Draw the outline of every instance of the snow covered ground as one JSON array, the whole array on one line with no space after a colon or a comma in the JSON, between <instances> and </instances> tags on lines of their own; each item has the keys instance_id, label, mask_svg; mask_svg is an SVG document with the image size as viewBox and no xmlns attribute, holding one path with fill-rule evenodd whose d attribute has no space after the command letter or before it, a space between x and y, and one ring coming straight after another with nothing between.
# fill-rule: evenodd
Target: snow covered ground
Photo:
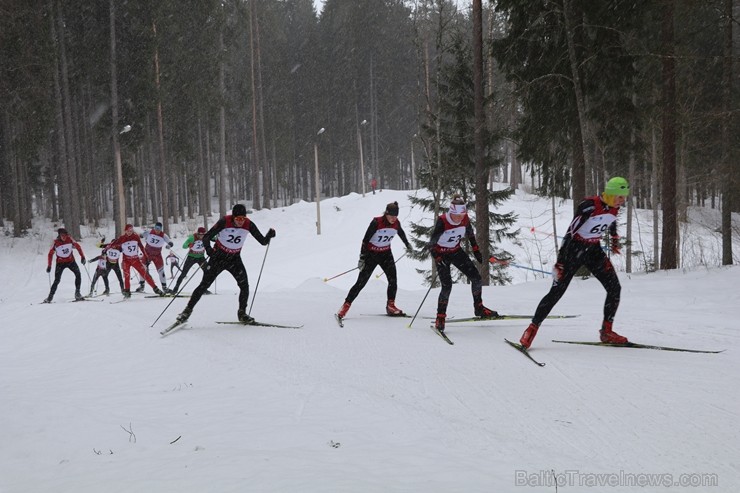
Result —
<instances>
[{"instance_id":1,"label":"snow covered ground","mask_svg":"<svg viewBox=\"0 0 740 493\"><path fill-rule=\"evenodd\" d=\"M218 278L215 295L202 297L186 327L163 339L160 334L187 302L177 298L155 325L150 327L171 300L136 297L120 304L117 282L112 279L113 295L105 301L73 303L73 277L65 271L53 305L38 304L49 293L45 258L54 236L54 224L38 224L32 237L0 237L0 493L55 492L445 492L655 492L737 492L740 488L740 358L738 266L720 268L717 211L692 211L696 219L685 230L684 270L626 275L618 261L623 290L614 329L636 342L701 349L727 349L722 354L697 354L556 344L551 339L597 340L604 294L597 280L575 280L552 314L579 314L579 318L545 321L531 352L547 366L539 368L504 343L503 338L518 340L527 320L450 324L447 332L456 345L448 346L428 328L429 320L383 318L386 279L373 277L355 302L341 330L332 318L356 277L356 271L325 283L323 279L355 267L363 232L388 201L399 200L404 229L425 215L410 206L406 192L388 191L328 199L321 203L322 235L316 236L315 204L303 203L250 215L263 232L273 226L278 232L268 250L250 239L241 254L249 271L254 300L252 313L258 320L303 325L302 330L218 325L214 321L236 319L236 285L227 273ZM521 193L502 208L519 213L521 240L506 247L521 265L550 271L554 254L548 200ZM502 313L530 315L549 286L549 276L513 267L514 285L484 287L484 303ZM415 269L424 266L406 258L400 260L397 305L413 315L427 291ZM459 318L473 315L469 286L454 286L448 314ZM640 212L640 251L652 252L650 213ZM88 258L95 257L97 237L112 232L103 228L81 239ZM558 234L565 232L572 206L558 203ZM421 316L433 317L438 289L433 289L420 311ZM176 253L193 224L173 226ZM404 252L400 240L394 241L396 259ZM263 259L265 267L255 296L254 289ZM83 293L90 287L83 270ZM200 274L184 289L191 292ZM635 271L645 262L636 256Z\"/></svg>"}]
</instances>

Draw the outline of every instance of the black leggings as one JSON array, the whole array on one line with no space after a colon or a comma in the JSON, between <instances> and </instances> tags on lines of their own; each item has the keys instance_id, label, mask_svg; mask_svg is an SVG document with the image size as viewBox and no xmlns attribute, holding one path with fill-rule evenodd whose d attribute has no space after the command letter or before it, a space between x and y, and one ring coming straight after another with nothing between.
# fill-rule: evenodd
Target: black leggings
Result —
<instances>
[{"instance_id":1,"label":"black leggings","mask_svg":"<svg viewBox=\"0 0 740 493\"><path fill-rule=\"evenodd\" d=\"M383 271L386 275L388 281L387 296L387 300L395 300L397 289L397 271L392 252L389 250L384 252L369 252L366 254L364 267L359 274L356 282L350 290L345 300L346 302L351 303L355 300L370 278L376 266L380 266Z\"/></svg>"},{"instance_id":2,"label":"black leggings","mask_svg":"<svg viewBox=\"0 0 740 493\"><path fill-rule=\"evenodd\" d=\"M535 312L532 322L539 326L564 294L572 278L581 266L586 266L606 290L606 299L604 305L604 321L613 321L620 301L621 285L611 262L602 249L600 244L591 245L571 240L564 253L563 262L563 274L560 280L554 279L549 292L541 300Z\"/></svg>"},{"instance_id":3,"label":"black leggings","mask_svg":"<svg viewBox=\"0 0 740 493\"><path fill-rule=\"evenodd\" d=\"M180 274L173 289L174 291L178 291L180 285L185 278L186 278L187 274L193 265L198 264L202 267L205 262L206 262L205 257L199 257L187 256L184 264Z\"/></svg>"},{"instance_id":4,"label":"black leggings","mask_svg":"<svg viewBox=\"0 0 740 493\"><path fill-rule=\"evenodd\" d=\"M111 270L115 273L120 285L121 290L124 291L124 283L120 267L118 263L107 262L106 267L105 280ZM106 286L107 288L107 283Z\"/></svg>"},{"instance_id":5,"label":"black leggings","mask_svg":"<svg viewBox=\"0 0 740 493\"><path fill-rule=\"evenodd\" d=\"M75 277L75 291L78 292L80 291L81 283L81 277L79 268L76 262L72 261L74 262L56 263L55 272L55 277L49 293L49 298L52 298L54 295L60 282L62 273L65 269L69 269L74 273Z\"/></svg>"},{"instance_id":6,"label":"black leggings","mask_svg":"<svg viewBox=\"0 0 740 493\"><path fill-rule=\"evenodd\" d=\"M187 307L192 310L202 296L215 280L218 275L224 271L228 271L235 279L240 289L239 300L239 311L246 311L249 295L249 286L247 273L239 253L229 254L219 250L215 250L203 267L203 277L200 284L195 289L189 300Z\"/></svg>"},{"instance_id":7,"label":"black leggings","mask_svg":"<svg viewBox=\"0 0 740 493\"><path fill-rule=\"evenodd\" d=\"M478 270L465 251L459 249L452 253L441 255L442 262L437 262L436 266L441 286L441 290L439 295L437 313L442 314L446 313L449 297L452 287L451 266L453 265L465 275L471 283L471 290L475 307L482 302L482 280Z\"/></svg>"}]
</instances>

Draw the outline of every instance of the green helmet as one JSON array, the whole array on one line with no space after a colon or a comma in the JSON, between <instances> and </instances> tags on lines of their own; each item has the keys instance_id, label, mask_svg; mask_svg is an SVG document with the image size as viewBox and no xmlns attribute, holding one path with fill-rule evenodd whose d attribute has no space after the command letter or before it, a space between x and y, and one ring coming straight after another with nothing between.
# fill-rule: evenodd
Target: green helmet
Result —
<instances>
[{"instance_id":1,"label":"green helmet","mask_svg":"<svg viewBox=\"0 0 740 493\"><path fill-rule=\"evenodd\" d=\"M607 183L604 190L604 194L616 196L628 196L630 191L629 184L625 178L619 177L612 177Z\"/></svg>"}]
</instances>

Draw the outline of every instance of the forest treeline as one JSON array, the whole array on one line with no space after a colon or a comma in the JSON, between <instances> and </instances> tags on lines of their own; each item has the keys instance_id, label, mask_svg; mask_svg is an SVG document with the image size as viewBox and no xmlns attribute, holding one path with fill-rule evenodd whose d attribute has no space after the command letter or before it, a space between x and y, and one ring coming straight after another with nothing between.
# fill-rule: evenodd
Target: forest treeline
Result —
<instances>
[{"instance_id":1,"label":"forest treeline","mask_svg":"<svg viewBox=\"0 0 740 493\"><path fill-rule=\"evenodd\" d=\"M609 176L624 175L632 184L631 204L661 212L661 268L677 267L678 224L692 203L722 209L723 263L732 263L731 212L740 210L738 88L739 0L672 1L668 0L501 0L468 4L439 0L326 0L320 14L309 0L1 0L0 9L0 225L18 237L31 228L34 216L61 222L78 238L81 225L97 226L103 218L114 218L118 230L127 222L142 224L160 219L165 225L228 210L236 200L249 200L254 209L367 190L373 177L381 188L426 188L433 192L435 210L452 192L498 205L505 195L482 196L486 183L534 184L534 191L547 196L578 199L601 190Z\"/></svg>"}]
</instances>

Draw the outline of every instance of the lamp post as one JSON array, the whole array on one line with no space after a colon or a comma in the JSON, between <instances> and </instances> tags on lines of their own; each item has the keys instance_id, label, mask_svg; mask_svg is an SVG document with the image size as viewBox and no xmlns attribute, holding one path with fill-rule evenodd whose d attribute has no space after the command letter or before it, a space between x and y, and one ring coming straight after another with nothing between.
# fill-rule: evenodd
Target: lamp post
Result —
<instances>
[{"instance_id":1,"label":"lamp post","mask_svg":"<svg viewBox=\"0 0 740 493\"><path fill-rule=\"evenodd\" d=\"M317 235L321 235L320 216L320 195L319 172L318 149L318 138L326 129L322 127L317 133L314 145L315 163L315 191L317 214L316 226L317 228Z\"/></svg>"},{"instance_id":2,"label":"lamp post","mask_svg":"<svg viewBox=\"0 0 740 493\"><path fill-rule=\"evenodd\" d=\"M363 149L361 127L367 125L367 120L363 120L357 127L357 135L359 152L359 156L361 172L362 196L365 197L366 189L364 168Z\"/></svg>"}]
</instances>

